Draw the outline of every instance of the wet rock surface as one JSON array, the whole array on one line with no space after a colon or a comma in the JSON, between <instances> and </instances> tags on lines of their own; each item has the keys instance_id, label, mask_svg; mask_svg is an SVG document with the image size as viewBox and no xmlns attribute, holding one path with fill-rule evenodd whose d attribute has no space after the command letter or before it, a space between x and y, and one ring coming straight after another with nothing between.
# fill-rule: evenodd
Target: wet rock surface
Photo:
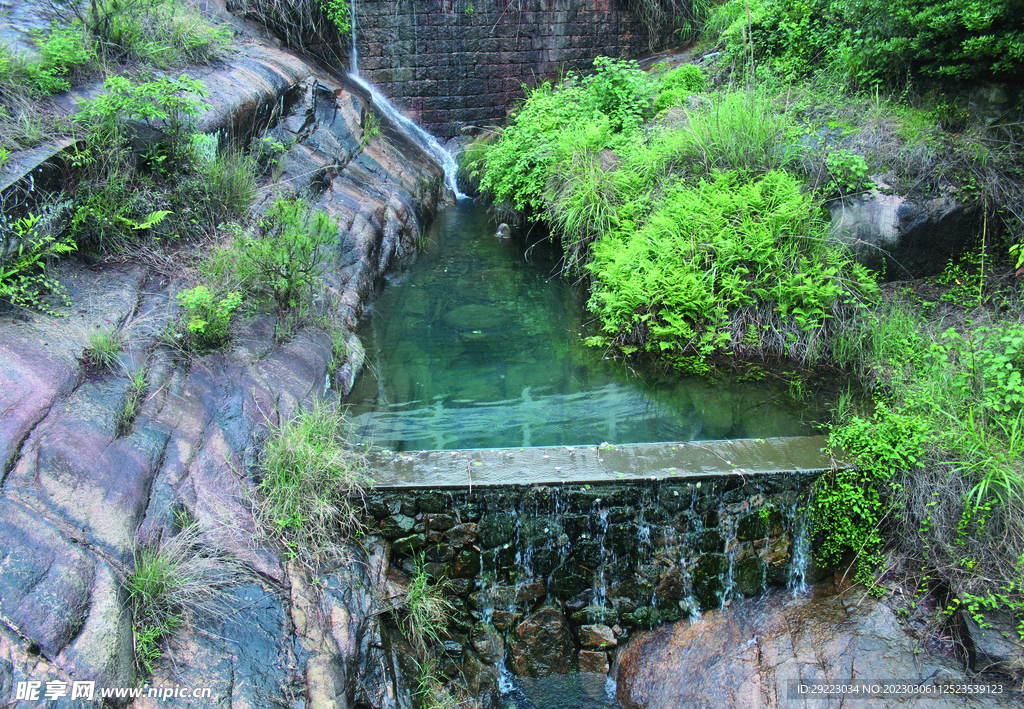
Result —
<instances>
[{"instance_id":1,"label":"wet rock surface","mask_svg":"<svg viewBox=\"0 0 1024 709\"><path fill-rule=\"evenodd\" d=\"M74 304L60 317L0 309L0 459L4 464L0 494L0 611L0 702L13 701L17 681L95 680L97 687L132 687L143 680L135 674L131 615L125 585L140 547L171 535L181 514L195 520L209 544L240 562L246 571L230 589L232 613L223 618L198 619L172 639L171 659L157 667L152 684L210 686L214 697L181 706L263 707L286 706L341 707L357 700L374 707L393 703L397 685L386 675L369 563L323 574L319 584L310 585L258 541L250 505L257 454L269 428L325 394L331 381L346 392L361 365L360 348L352 346L347 361L334 362L332 339L324 329L307 328L278 345L272 316L257 316L239 324L226 351L187 356L158 342L157 336L177 318L176 292L185 286L142 263L86 267L69 259L61 265L60 279ZM279 181L266 190L267 201L301 192L339 223L337 259L325 278L335 307L330 318L348 341L368 297L394 261L414 251L422 229L441 200L442 169L397 135L365 136L362 128L369 109L365 97L286 52L250 44L224 64L193 70L212 94L199 128L242 138L266 133L290 147L278 158ZM84 366L83 355L96 328L120 330L127 342L112 372ZM131 373L145 369L149 387L137 417L126 425L121 418ZM11 156L26 176L64 146L60 144ZM57 699L11 706L77 706L75 702ZM87 89L54 100L70 109ZM3 184L18 190L18 176L7 170Z\"/></svg>"},{"instance_id":2,"label":"wet rock surface","mask_svg":"<svg viewBox=\"0 0 1024 709\"><path fill-rule=\"evenodd\" d=\"M569 627L563 614L556 608L546 608L524 619L514 630L511 636L509 646L511 666L516 675L536 678L556 674L564 674L570 671L573 664L575 651Z\"/></svg>"},{"instance_id":3,"label":"wet rock surface","mask_svg":"<svg viewBox=\"0 0 1024 709\"><path fill-rule=\"evenodd\" d=\"M681 707L836 707L852 705L849 698L801 695L789 684L889 680L935 682L964 680L963 668L954 658L922 652L902 629L891 610L858 586L838 588L831 581L818 584L810 592L796 596L784 591L772 591L759 598L707 613L692 622L684 621L635 635L617 656L613 676L617 683L617 697L623 709L677 709ZM864 700L864 706L980 707L993 706L1019 706L1007 682L1004 698L965 696L887 696Z\"/></svg>"}]
</instances>

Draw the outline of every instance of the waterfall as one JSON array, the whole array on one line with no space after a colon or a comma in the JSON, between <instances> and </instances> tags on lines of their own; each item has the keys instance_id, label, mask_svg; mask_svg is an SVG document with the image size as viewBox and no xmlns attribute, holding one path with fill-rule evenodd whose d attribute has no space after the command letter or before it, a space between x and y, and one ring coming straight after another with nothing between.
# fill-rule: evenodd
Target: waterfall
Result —
<instances>
[{"instance_id":1,"label":"waterfall","mask_svg":"<svg viewBox=\"0 0 1024 709\"><path fill-rule=\"evenodd\" d=\"M350 74L354 76L359 76L358 63L358 53L356 39L356 13L355 0L351 0L351 11L350 15L351 37L350 68Z\"/></svg>"},{"instance_id":2,"label":"waterfall","mask_svg":"<svg viewBox=\"0 0 1024 709\"><path fill-rule=\"evenodd\" d=\"M456 176L458 167L452 155L429 133L410 119L405 116L382 94L371 84L360 76L358 68L358 54L356 42L356 21L355 0L351 0L351 19L352 38L349 77L369 93L372 101L392 122L398 129L438 162L444 171L446 185L459 200L467 196L458 190Z\"/></svg>"}]
</instances>

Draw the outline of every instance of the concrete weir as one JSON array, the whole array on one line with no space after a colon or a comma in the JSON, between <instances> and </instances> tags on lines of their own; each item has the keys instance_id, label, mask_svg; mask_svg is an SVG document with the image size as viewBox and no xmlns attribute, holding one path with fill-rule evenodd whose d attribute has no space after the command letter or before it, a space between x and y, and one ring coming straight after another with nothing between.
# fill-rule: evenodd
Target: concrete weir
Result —
<instances>
[{"instance_id":1,"label":"concrete weir","mask_svg":"<svg viewBox=\"0 0 1024 709\"><path fill-rule=\"evenodd\" d=\"M637 479L681 481L694 478L775 475L793 472L805 474L821 473L839 464L827 453L827 436L634 444L501 449L483 449L447 451L377 452L372 455L371 466L375 487L379 489L424 488L471 488L475 486L531 485L550 485L564 483L601 483Z\"/></svg>"},{"instance_id":2,"label":"concrete weir","mask_svg":"<svg viewBox=\"0 0 1024 709\"><path fill-rule=\"evenodd\" d=\"M815 572L809 565L813 536L808 505L817 476L837 465L828 452L825 435L806 437L586 446L375 453L370 466L376 482L366 496L367 528L387 541L389 562L396 574L444 579L454 610L446 651L454 672L464 672L475 695L496 697L503 671L529 679L574 671L607 674L613 665L617 648L633 633L728 605L735 599L756 597L771 586L802 588Z\"/></svg>"}]
</instances>

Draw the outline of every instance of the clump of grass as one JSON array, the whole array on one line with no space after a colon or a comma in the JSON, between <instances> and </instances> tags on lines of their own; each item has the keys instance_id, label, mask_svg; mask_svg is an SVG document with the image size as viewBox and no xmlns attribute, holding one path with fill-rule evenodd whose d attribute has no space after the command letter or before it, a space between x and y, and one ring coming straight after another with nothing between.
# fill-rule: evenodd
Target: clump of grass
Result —
<instances>
[{"instance_id":1,"label":"clump of grass","mask_svg":"<svg viewBox=\"0 0 1024 709\"><path fill-rule=\"evenodd\" d=\"M445 597L446 583L434 581L425 568L424 559L422 555L417 561L415 574L405 595L404 606L405 615L404 626L406 635L413 647L422 654L427 653L431 647L442 642L442 637L454 608L450 601Z\"/></svg>"},{"instance_id":2,"label":"clump of grass","mask_svg":"<svg viewBox=\"0 0 1024 709\"><path fill-rule=\"evenodd\" d=\"M754 89L727 92L713 99L707 108L689 111L689 130L675 132L680 158L693 161L701 165L707 174L719 171L735 171L756 174L789 168L797 163L800 155L800 145L789 137L793 123L784 106L780 107L770 94Z\"/></svg>"},{"instance_id":3,"label":"clump of grass","mask_svg":"<svg viewBox=\"0 0 1024 709\"><path fill-rule=\"evenodd\" d=\"M459 705L450 688L451 683L441 672L436 650L444 641L449 621L455 609L446 596L447 584L442 580L433 579L426 568L422 554L416 561L415 572L406 591L402 605L403 616L401 626L403 633L413 649L417 673L414 692L417 705L426 709L453 709Z\"/></svg>"},{"instance_id":4,"label":"clump of grass","mask_svg":"<svg viewBox=\"0 0 1024 709\"><path fill-rule=\"evenodd\" d=\"M168 654L170 641L174 633L193 620L201 618L224 618L228 613L226 588L241 574L241 567L234 560L210 551L196 523L191 521L181 531L155 545L144 547L136 553L134 570L126 581L133 621L136 658L140 670L149 675L158 661Z\"/></svg>"},{"instance_id":5,"label":"clump of grass","mask_svg":"<svg viewBox=\"0 0 1024 709\"><path fill-rule=\"evenodd\" d=\"M97 328L89 334L87 347L83 353L83 361L88 367L110 371L116 371L119 359L119 355L124 346L124 337L119 331L112 328Z\"/></svg>"},{"instance_id":6,"label":"clump of grass","mask_svg":"<svg viewBox=\"0 0 1024 709\"><path fill-rule=\"evenodd\" d=\"M261 463L262 477L258 485L257 520L264 532L279 541L293 558L311 569L346 557L342 542L361 526L362 496L367 480L365 455L347 444L343 434L345 422L341 412L322 402L316 402L297 416L272 430L267 442Z\"/></svg>"},{"instance_id":7,"label":"clump of grass","mask_svg":"<svg viewBox=\"0 0 1024 709\"><path fill-rule=\"evenodd\" d=\"M126 394L124 404L119 421L119 435L124 435L129 431L139 412L144 402L148 387L148 369L143 365L130 374L130 384Z\"/></svg>"},{"instance_id":8,"label":"clump of grass","mask_svg":"<svg viewBox=\"0 0 1024 709\"><path fill-rule=\"evenodd\" d=\"M200 170L209 222L213 224L229 219L243 216L256 196L259 167L256 157L240 150L232 149L217 157L211 162L202 166Z\"/></svg>"}]
</instances>

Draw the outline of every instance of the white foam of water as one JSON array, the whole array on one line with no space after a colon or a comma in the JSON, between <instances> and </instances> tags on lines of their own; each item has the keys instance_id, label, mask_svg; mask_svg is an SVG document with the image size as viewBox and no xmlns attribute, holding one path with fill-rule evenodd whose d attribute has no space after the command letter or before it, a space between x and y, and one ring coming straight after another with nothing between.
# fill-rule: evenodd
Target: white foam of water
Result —
<instances>
[{"instance_id":1,"label":"white foam of water","mask_svg":"<svg viewBox=\"0 0 1024 709\"><path fill-rule=\"evenodd\" d=\"M350 15L351 35L350 69L350 73L355 76L359 76L358 63L358 53L356 41L357 34L356 31L356 11L355 0L351 0L351 11Z\"/></svg>"},{"instance_id":2,"label":"white foam of water","mask_svg":"<svg viewBox=\"0 0 1024 709\"><path fill-rule=\"evenodd\" d=\"M372 101L402 132L422 148L441 165L444 171L446 185L455 195L458 200L467 196L458 190L456 178L458 167L453 157L435 138L413 121L405 116L382 94L375 87L360 76L358 66L358 54L356 40L356 11L355 0L351 0L351 17L352 39L349 77L369 93Z\"/></svg>"},{"instance_id":3,"label":"white foam of water","mask_svg":"<svg viewBox=\"0 0 1024 709\"><path fill-rule=\"evenodd\" d=\"M422 148L444 168L446 186L454 193L458 200L467 196L458 190L456 181L457 165L450 153L431 135L413 121L405 116L382 94L371 84L363 79L357 74L350 73L349 77L370 93L372 102L404 133Z\"/></svg>"}]
</instances>

